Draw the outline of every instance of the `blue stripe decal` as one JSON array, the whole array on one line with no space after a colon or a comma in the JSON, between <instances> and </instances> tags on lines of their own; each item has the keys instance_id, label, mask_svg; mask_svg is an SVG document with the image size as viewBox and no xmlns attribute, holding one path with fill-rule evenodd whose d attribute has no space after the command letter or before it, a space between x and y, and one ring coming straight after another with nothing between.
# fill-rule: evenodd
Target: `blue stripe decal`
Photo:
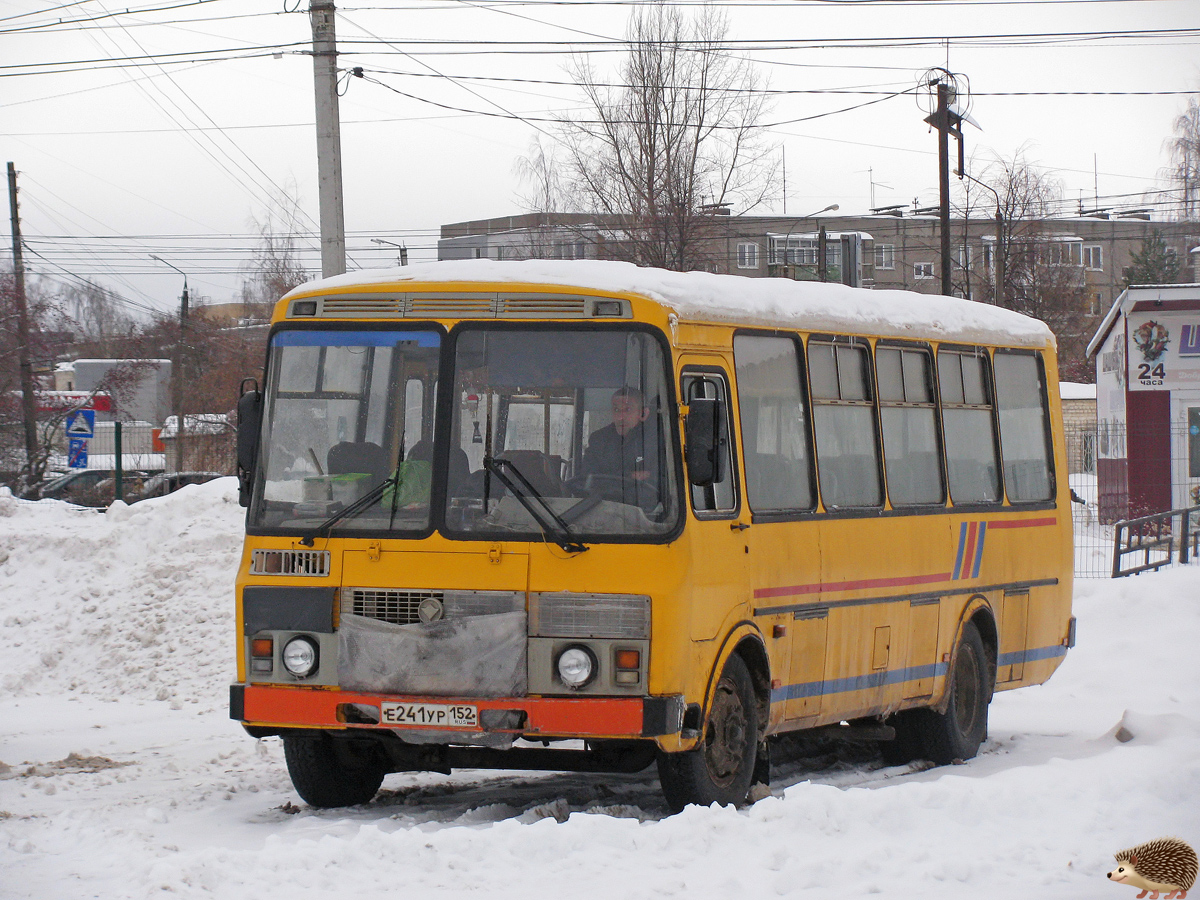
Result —
<instances>
[{"instance_id":1,"label":"blue stripe decal","mask_svg":"<svg viewBox=\"0 0 1200 900\"><path fill-rule=\"evenodd\" d=\"M999 654L997 665L1011 665L1065 656L1068 649L1062 645L1053 645L1051 646Z\"/></svg>"},{"instance_id":2,"label":"blue stripe decal","mask_svg":"<svg viewBox=\"0 0 1200 900\"><path fill-rule=\"evenodd\" d=\"M944 675L949 667L946 663L933 664L871 673L867 675L821 681L808 682L784 686L773 690L771 696L771 702L871 689L879 687Z\"/></svg>"},{"instance_id":3,"label":"blue stripe decal","mask_svg":"<svg viewBox=\"0 0 1200 900\"><path fill-rule=\"evenodd\" d=\"M949 664L940 662L935 664L909 667L845 678L792 684L773 689L771 693L771 702L776 703L791 699L798 699L865 690L932 677L943 677L949 669ZM998 655L997 665L1001 666L1066 656L1067 648L1061 644Z\"/></svg>"},{"instance_id":4,"label":"blue stripe decal","mask_svg":"<svg viewBox=\"0 0 1200 900\"><path fill-rule=\"evenodd\" d=\"M965 550L968 523L964 522L960 524L960 533L957 552L957 556L953 573L952 580L957 580L960 578Z\"/></svg>"},{"instance_id":5,"label":"blue stripe decal","mask_svg":"<svg viewBox=\"0 0 1200 900\"><path fill-rule=\"evenodd\" d=\"M977 543L974 563L971 578L978 578L980 571L984 548L984 543L987 527L987 521L981 521L978 526Z\"/></svg>"}]
</instances>

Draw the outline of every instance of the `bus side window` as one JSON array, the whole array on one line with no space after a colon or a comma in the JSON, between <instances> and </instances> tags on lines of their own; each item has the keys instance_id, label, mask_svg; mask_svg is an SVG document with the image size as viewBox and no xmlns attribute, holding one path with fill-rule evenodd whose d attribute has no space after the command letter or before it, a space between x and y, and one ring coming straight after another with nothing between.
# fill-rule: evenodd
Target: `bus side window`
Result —
<instances>
[{"instance_id":1,"label":"bus side window","mask_svg":"<svg viewBox=\"0 0 1200 900\"><path fill-rule=\"evenodd\" d=\"M869 348L861 344L837 343L809 340L808 356L813 398L813 415L816 438L818 471L824 505L829 509L873 507L882 505L879 457L869 365Z\"/></svg>"},{"instance_id":2,"label":"bus side window","mask_svg":"<svg viewBox=\"0 0 1200 900\"><path fill-rule=\"evenodd\" d=\"M727 438L724 442L723 452L725 459L719 470L725 474L723 479L706 486L689 485L693 509L701 518L706 514L728 515L736 512L738 506L735 470L732 460L732 444L728 419L729 409L729 392L724 374L709 372L685 372L681 380L681 396L687 401L693 398L716 399L724 401L721 405L726 418L722 425L722 429Z\"/></svg>"},{"instance_id":3,"label":"bus side window","mask_svg":"<svg viewBox=\"0 0 1200 900\"><path fill-rule=\"evenodd\" d=\"M945 501L940 442L938 438L932 376L932 361L929 353L921 348L877 346L875 354L888 492L893 507L941 504Z\"/></svg>"},{"instance_id":4,"label":"bus side window","mask_svg":"<svg viewBox=\"0 0 1200 900\"><path fill-rule=\"evenodd\" d=\"M1050 426L1042 368L1038 357L1029 353L997 350L994 358L997 404L999 415L1004 478L1009 500L1014 503L1048 500L1052 497L1053 483L1051 472Z\"/></svg>"},{"instance_id":5,"label":"bus side window","mask_svg":"<svg viewBox=\"0 0 1200 900\"><path fill-rule=\"evenodd\" d=\"M756 335L738 335L733 339L741 426L740 431L745 463L748 502L755 514L813 510L815 503L807 407L797 340L793 338Z\"/></svg>"},{"instance_id":6,"label":"bus side window","mask_svg":"<svg viewBox=\"0 0 1200 900\"><path fill-rule=\"evenodd\" d=\"M992 396L986 352L938 351L938 370L950 495L955 504L978 502L998 502L1001 494L993 415Z\"/></svg>"}]
</instances>

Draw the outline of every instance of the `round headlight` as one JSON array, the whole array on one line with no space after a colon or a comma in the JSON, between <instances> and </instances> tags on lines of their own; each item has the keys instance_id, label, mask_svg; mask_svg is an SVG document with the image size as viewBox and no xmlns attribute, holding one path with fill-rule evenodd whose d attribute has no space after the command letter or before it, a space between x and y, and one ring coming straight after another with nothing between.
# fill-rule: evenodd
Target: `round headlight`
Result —
<instances>
[{"instance_id":1,"label":"round headlight","mask_svg":"<svg viewBox=\"0 0 1200 900\"><path fill-rule=\"evenodd\" d=\"M287 671L294 676L303 678L312 674L317 667L318 657L318 650L316 645L309 637L295 637L288 641L283 650L282 657L283 664Z\"/></svg>"},{"instance_id":2,"label":"round headlight","mask_svg":"<svg viewBox=\"0 0 1200 900\"><path fill-rule=\"evenodd\" d=\"M565 649L559 656L556 665L559 677L563 684L572 689L578 689L589 683L595 675L597 667L595 658L591 651L581 645L575 645Z\"/></svg>"}]
</instances>

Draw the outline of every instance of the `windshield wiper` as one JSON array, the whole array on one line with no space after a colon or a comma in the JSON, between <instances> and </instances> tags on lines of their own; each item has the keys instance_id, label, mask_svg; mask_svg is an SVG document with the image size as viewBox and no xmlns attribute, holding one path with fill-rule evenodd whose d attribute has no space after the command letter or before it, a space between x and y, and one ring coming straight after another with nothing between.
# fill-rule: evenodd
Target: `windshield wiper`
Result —
<instances>
[{"instance_id":1,"label":"windshield wiper","mask_svg":"<svg viewBox=\"0 0 1200 900\"><path fill-rule=\"evenodd\" d=\"M583 552L589 549L586 545L571 539L570 526L557 514L512 461L503 458L485 457L483 463L485 470L494 475L514 496L531 515L545 534L551 538L566 552L575 553ZM516 480L511 479L503 470L507 467Z\"/></svg>"},{"instance_id":2,"label":"windshield wiper","mask_svg":"<svg viewBox=\"0 0 1200 900\"><path fill-rule=\"evenodd\" d=\"M309 547L313 546L315 538L320 536L338 522L347 517L357 513L381 498L389 486L394 486L393 499L399 494L400 474L398 467L391 475L354 502L343 508L329 517L314 529L312 534L303 536L299 542L302 546Z\"/></svg>"}]
</instances>

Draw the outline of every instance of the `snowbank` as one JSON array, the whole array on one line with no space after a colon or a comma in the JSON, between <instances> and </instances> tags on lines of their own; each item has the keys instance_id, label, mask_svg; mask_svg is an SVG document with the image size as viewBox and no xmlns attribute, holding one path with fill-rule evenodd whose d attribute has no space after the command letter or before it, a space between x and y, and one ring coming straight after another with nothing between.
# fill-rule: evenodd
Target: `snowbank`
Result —
<instances>
[{"instance_id":1,"label":"snowbank","mask_svg":"<svg viewBox=\"0 0 1200 900\"><path fill-rule=\"evenodd\" d=\"M519 773L400 774L389 776L378 799L363 808L320 812L304 807L289 787L278 740L253 741L227 718L224 701L233 670L233 583L242 518L232 478L98 514L51 501L28 503L0 495L0 776L0 898L208 898L378 896L521 898L547 893L590 898L883 896L996 900L1018 896L1132 900L1135 892L1106 882L1114 851L1170 833L1200 847L1200 632L1200 569L1180 569L1118 581L1077 581L1079 643L1048 685L996 695L984 752L964 767L886 767L870 752L796 751L777 754L771 794L745 810L695 808L667 818L654 777Z\"/></svg>"}]
</instances>

